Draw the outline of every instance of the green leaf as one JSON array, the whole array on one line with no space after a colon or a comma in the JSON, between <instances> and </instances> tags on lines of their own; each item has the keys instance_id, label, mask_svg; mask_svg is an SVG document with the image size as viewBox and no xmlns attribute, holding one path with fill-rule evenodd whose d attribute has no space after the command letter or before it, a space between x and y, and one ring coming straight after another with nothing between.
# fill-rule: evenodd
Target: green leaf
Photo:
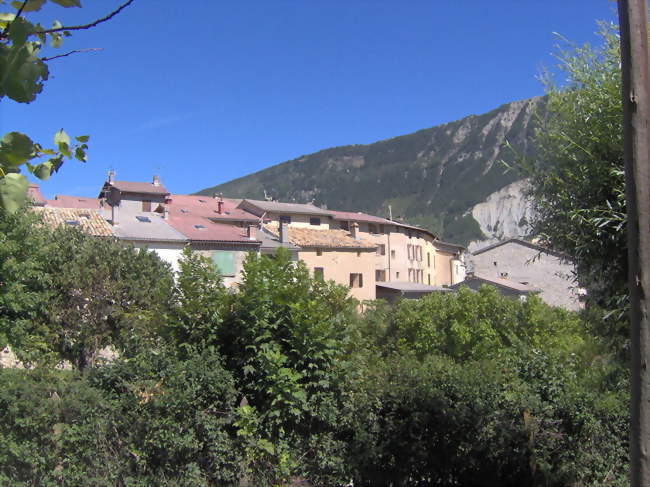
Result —
<instances>
[{"instance_id":1,"label":"green leaf","mask_svg":"<svg viewBox=\"0 0 650 487\"><path fill-rule=\"evenodd\" d=\"M44 4L45 4L46 0L29 0L25 5L22 12L31 12L40 10ZM11 6L18 10L20 9L23 3L22 1L12 1Z\"/></svg>"},{"instance_id":2,"label":"green leaf","mask_svg":"<svg viewBox=\"0 0 650 487\"><path fill-rule=\"evenodd\" d=\"M70 142L70 138L66 132L62 129L59 130L59 131L55 133L54 138L54 142L57 146L61 143L64 143L69 146L71 141Z\"/></svg>"},{"instance_id":3,"label":"green leaf","mask_svg":"<svg viewBox=\"0 0 650 487\"><path fill-rule=\"evenodd\" d=\"M11 173L0 178L0 204L8 213L13 213L25 203L29 184L27 178L21 174Z\"/></svg>"},{"instance_id":4,"label":"green leaf","mask_svg":"<svg viewBox=\"0 0 650 487\"><path fill-rule=\"evenodd\" d=\"M52 2L66 8L73 7L80 7L82 6L80 0L52 0Z\"/></svg>"},{"instance_id":5,"label":"green leaf","mask_svg":"<svg viewBox=\"0 0 650 487\"><path fill-rule=\"evenodd\" d=\"M75 137L75 140L81 143L84 143L89 141L90 136L88 135L81 135L83 136L79 136Z\"/></svg>"},{"instance_id":6,"label":"green leaf","mask_svg":"<svg viewBox=\"0 0 650 487\"><path fill-rule=\"evenodd\" d=\"M37 177L42 180L48 180L53 171L53 164L50 162L44 162L46 163L39 164L33 168L32 173Z\"/></svg>"},{"instance_id":7,"label":"green leaf","mask_svg":"<svg viewBox=\"0 0 650 487\"><path fill-rule=\"evenodd\" d=\"M9 27L9 37L13 44L12 48L16 48L26 42L29 35L32 31L33 25L21 17L19 17L12 21Z\"/></svg>"},{"instance_id":8,"label":"green leaf","mask_svg":"<svg viewBox=\"0 0 650 487\"><path fill-rule=\"evenodd\" d=\"M85 151L83 147L76 147L74 155L74 157L78 160L82 162L87 162L87 156Z\"/></svg>"},{"instance_id":9,"label":"green leaf","mask_svg":"<svg viewBox=\"0 0 650 487\"><path fill-rule=\"evenodd\" d=\"M4 135L0 142L0 160L11 166L18 166L23 164L32 158L34 150L34 143L27 135L17 132L11 132Z\"/></svg>"}]
</instances>

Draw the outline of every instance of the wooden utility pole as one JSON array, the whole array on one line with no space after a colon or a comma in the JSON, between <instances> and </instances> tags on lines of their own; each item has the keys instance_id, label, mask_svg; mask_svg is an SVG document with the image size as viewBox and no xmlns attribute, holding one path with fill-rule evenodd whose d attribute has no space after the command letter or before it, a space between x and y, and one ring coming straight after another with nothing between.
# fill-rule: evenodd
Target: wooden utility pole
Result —
<instances>
[{"instance_id":1,"label":"wooden utility pole","mask_svg":"<svg viewBox=\"0 0 650 487\"><path fill-rule=\"evenodd\" d=\"M622 70L622 96L624 116L624 141L625 159L628 247L631 334L631 415L630 450L631 486L636 487L650 487L650 329L648 301L650 290L650 73L648 52L647 19L647 0L618 0L621 46Z\"/></svg>"}]
</instances>

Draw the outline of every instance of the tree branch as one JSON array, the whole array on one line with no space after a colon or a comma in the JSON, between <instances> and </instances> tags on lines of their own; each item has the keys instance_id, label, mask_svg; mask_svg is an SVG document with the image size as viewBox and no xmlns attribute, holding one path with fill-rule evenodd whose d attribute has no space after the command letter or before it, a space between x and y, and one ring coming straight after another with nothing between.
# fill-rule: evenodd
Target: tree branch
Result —
<instances>
[{"instance_id":1,"label":"tree branch","mask_svg":"<svg viewBox=\"0 0 650 487\"><path fill-rule=\"evenodd\" d=\"M64 54L57 55L49 57L45 57L41 58L41 61L45 62L64 57L77 53L89 52L100 51L104 49L102 48L87 48L83 49L78 49L70 51Z\"/></svg>"},{"instance_id":2,"label":"tree branch","mask_svg":"<svg viewBox=\"0 0 650 487\"><path fill-rule=\"evenodd\" d=\"M41 31L34 32L34 34L49 34L57 32L76 30L83 30L92 28L103 22L107 21L111 19L118 14L124 9L134 2L136 0L128 0L123 4L115 10L107 15L91 23L82 25L72 26L65 26L58 28L49 29Z\"/></svg>"},{"instance_id":3,"label":"tree branch","mask_svg":"<svg viewBox=\"0 0 650 487\"><path fill-rule=\"evenodd\" d=\"M10 29L11 24L17 19L19 18L29 0L24 0L22 4L18 10L13 20L12 21L7 23L7 24L0 35L0 38L6 38L8 33Z\"/></svg>"}]
</instances>

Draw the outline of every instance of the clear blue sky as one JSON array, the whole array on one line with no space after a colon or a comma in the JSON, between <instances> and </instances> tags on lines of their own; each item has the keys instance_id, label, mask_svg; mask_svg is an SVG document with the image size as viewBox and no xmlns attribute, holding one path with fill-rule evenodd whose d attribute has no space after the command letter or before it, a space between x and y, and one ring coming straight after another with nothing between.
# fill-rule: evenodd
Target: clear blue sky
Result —
<instances>
[{"instance_id":1,"label":"clear blue sky","mask_svg":"<svg viewBox=\"0 0 650 487\"><path fill-rule=\"evenodd\" d=\"M91 134L89 163L68 162L50 181L40 184L47 198L60 194L96 195L111 166L122 180L149 180L155 172L173 193L190 193L311 152L338 145L368 143L491 110L504 103L544 93L537 76L543 66L552 67L556 31L577 43L596 42L597 20L616 21L616 3L606 0L228 0L138 0L120 15L93 30L75 32L62 49L103 48L100 52L79 54L50 62L51 76L38 100L27 106L4 100L0 106L0 132L20 130L47 145L60 127L73 135ZM83 0L83 9L64 9L54 6L40 14L44 20L59 19L66 25L92 21L118 6L118 0Z\"/></svg>"}]
</instances>

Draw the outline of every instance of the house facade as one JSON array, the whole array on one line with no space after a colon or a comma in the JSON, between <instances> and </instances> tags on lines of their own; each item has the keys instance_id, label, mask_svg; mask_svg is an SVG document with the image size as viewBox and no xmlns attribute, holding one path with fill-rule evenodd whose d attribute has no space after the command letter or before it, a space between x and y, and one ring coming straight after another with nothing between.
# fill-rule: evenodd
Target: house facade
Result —
<instances>
[{"instance_id":1,"label":"house facade","mask_svg":"<svg viewBox=\"0 0 650 487\"><path fill-rule=\"evenodd\" d=\"M577 287L573 280L574 272L574 266L565 256L539 245L524 240L513 238L485 247L474 252L470 257L474 275L502 283L506 282L522 284L539 290L539 297L548 304L571 310L577 310L582 307L581 300L582 291Z\"/></svg>"}]
</instances>

